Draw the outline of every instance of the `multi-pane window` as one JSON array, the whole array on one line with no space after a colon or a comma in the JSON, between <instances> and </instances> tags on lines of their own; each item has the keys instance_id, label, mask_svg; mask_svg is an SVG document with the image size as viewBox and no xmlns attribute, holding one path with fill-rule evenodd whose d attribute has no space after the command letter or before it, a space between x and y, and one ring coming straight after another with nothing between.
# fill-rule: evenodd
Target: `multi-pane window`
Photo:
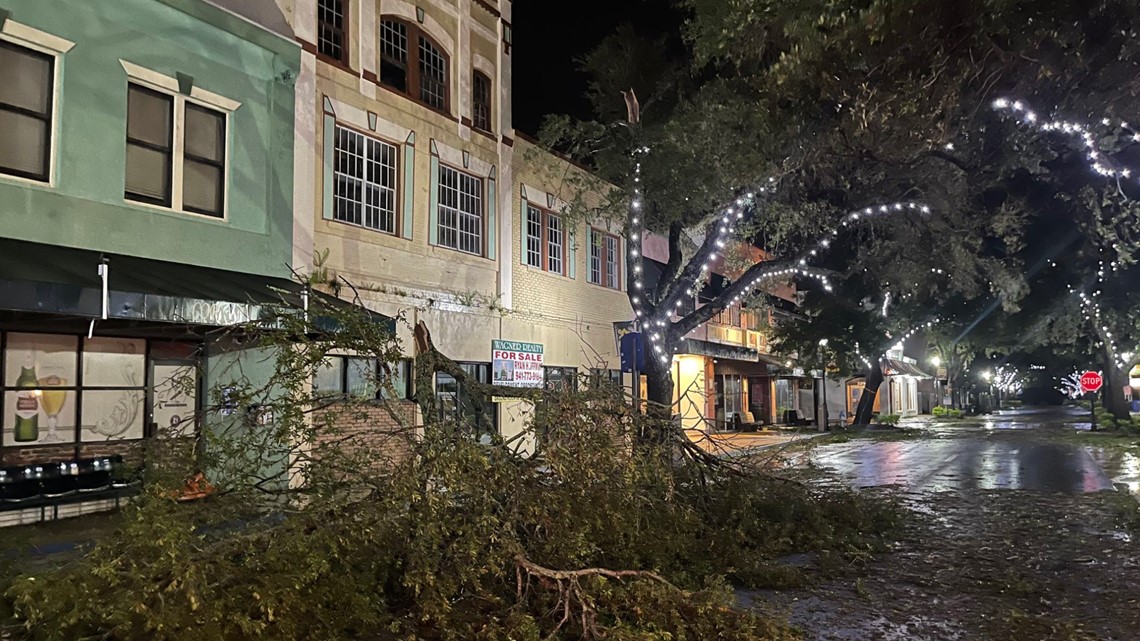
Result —
<instances>
[{"instance_id":1,"label":"multi-pane window","mask_svg":"<svg viewBox=\"0 0 1140 641\"><path fill-rule=\"evenodd\" d=\"M590 382L594 389L621 389L623 382L623 376L620 369L591 368L590 373Z\"/></svg>"},{"instance_id":2,"label":"multi-pane window","mask_svg":"<svg viewBox=\"0 0 1140 641\"><path fill-rule=\"evenodd\" d=\"M380 82L435 109L447 111L449 106L449 60L447 54L417 26L395 18L383 18L380 27Z\"/></svg>"},{"instance_id":3,"label":"multi-pane window","mask_svg":"<svg viewBox=\"0 0 1140 641\"><path fill-rule=\"evenodd\" d=\"M544 381L546 389L553 391L568 391L577 389L577 369L572 367L556 367L544 366Z\"/></svg>"},{"instance_id":4,"label":"multi-pane window","mask_svg":"<svg viewBox=\"0 0 1140 641\"><path fill-rule=\"evenodd\" d=\"M130 199L166 206L171 206L173 155L173 112L174 100L172 96L131 84L128 91L125 196Z\"/></svg>"},{"instance_id":5,"label":"multi-pane window","mask_svg":"<svg viewBox=\"0 0 1140 641\"><path fill-rule=\"evenodd\" d=\"M54 57L4 41L0 41L0 173L45 181L49 176Z\"/></svg>"},{"instance_id":6,"label":"multi-pane window","mask_svg":"<svg viewBox=\"0 0 1140 641\"><path fill-rule=\"evenodd\" d=\"M318 52L340 62L346 62L345 57L346 50L345 43L346 0L318 0Z\"/></svg>"},{"instance_id":7,"label":"multi-pane window","mask_svg":"<svg viewBox=\"0 0 1140 641\"><path fill-rule=\"evenodd\" d=\"M472 122L475 129L491 132L491 81L487 76L478 71L474 71L472 85L473 101Z\"/></svg>"},{"instance_id":8,"label":"multi-pane window","mask_svg":"<svg viewBox=\"0 0 1140 641\"><path fill-rule=\"evenodd\" d=\"M185 140L183 175L183 209L194 212L221 216L223 209L225 162L225 114L190 103L185 104Z\"/></svg>"},{"instance_id":9,"label":"multi-pane window","mask_svg":"<svg viewBox=\"0 0 1140 641\"><path fill-rule=\"evenodd\" d=\"M438 109L444 109L446 105L447 62L440 49L421 35L419 39L420 99L425 103Z\"/></svg>"},{"instance_id":10,"label":"multi-pane window","mask_svg":"<svg viewBox=\"0 0 1140 641\"><path fill-rule=\"evenodd\" d=\"M440 166L438 192L438 244L470 254L483 255L483 180L479 178L446 166Z\"/></svg>"},{"instance_id":11,"label":"multi-pane window","mask_svg":"<svg viewBox=\"0 0 1140 641\"><path fill-rule=\"evenodd\" d=\"M330 356L326 357L313 376L313 395L323 397L348 397L364 399L390 398L395 399L410 399L409 377L410 361L402 360L382 366L376 358L349 356Z\"/></svg>"},{"instance_id":12,"label":"multi-pane window","mask_svg":"<svg viewBox=\"0 0 1140 641\"><path fill-rule=\"evenodd\" d=\"M128 88L126 141L125 194L126 199L217 217L224 216L226 172L226 114L172 95L131 83ZM181 120L182 142L181 153L175 155L174 134ZM180 189L173 188L180 182Z\"/></svg>"},{"instance_id":13,"label":"multi-pane window","mask_svg":"<svg viewBox=\"0 0 1140 641\"><path fill-rule=\"evenodd\" d=\"M620 261L619 250L620 244L617 237L591 228L590 233L589 282L614 289L620 289L620 275L619 271Z\"/></svg>"},{"instance_id":14,"label":"multi-pane window","mask_svg":"<svg viewBox=\"0 0 1140 641\"><path fill-rule=\"evenodd\" d=\"M454 421L478 435L497 433L497 414L492 399L474 392L470 385L466 385L451 375L442 372L436 374L436 394L438 410L441 418ZM468 378L475 381L489 384L491 380L491 363L459 363Z\"/></svg>"},{"instance_id":15,"label":"multi-pane window","mask_svg":"<svg viewBox=\"0 0 1140 641\"><path fill-rule=\"evenodd\" d=\"M395 146L347 128L337 125L335 131L334 186L333 219L392 234L397 233L397 190L397 150Z\"/></svg>"},{"instance_id":16,"label":"multi-pane window","mask_svg":"<svg viewBox=\"0 0 1140 641\"><path fill-rule=\"evenodd\" d=\"M526 253L523 260L526 265L559 274L565 273L566 252L565 231L561 217L529 204L526 207Z\"/></svg>"}]
</instances>

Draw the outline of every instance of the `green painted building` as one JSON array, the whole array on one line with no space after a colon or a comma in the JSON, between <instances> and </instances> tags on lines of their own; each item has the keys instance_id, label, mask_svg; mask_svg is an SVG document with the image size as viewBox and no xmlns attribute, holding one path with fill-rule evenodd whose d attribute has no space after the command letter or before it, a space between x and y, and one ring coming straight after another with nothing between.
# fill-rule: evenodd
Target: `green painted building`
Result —
<instances>
[{"instance_id":1,"label":"green painted building","mask_svg":"<svg viewBox=\"0 0 1140 641\"><path fill-rule=\"evenodd\" d=\"M43 500L12 493L13 481L85 471L93 460L131 455L145 439L192 434L200 425L207 390L225 382L209 366L223 352L232 360L233 346L217 350L212 338L221 329L257 316L259 308L290 288L293 222L294 84L301 51L274 0L0 0L0 373L0 469L0 523L34 518L29 507ZM196 393L166 384L175 374L194 377Z\"/></svg>"}]
</instances>

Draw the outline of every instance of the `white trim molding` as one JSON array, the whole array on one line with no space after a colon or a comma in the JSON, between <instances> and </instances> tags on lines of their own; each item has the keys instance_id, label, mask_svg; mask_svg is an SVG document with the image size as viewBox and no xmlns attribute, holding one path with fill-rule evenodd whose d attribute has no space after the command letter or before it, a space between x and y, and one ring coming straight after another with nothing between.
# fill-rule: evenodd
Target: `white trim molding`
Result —
<instances>
[{"instance_id":1,"label":"white trim molding","mask_svg":"<svg viewBox=\"0 0 1140 641\"><path fill-rule=\"evenodd\" d=\"M338 122L351 125L363 131L370 131L378 135L389 139L399 144L407 140L413 130L383 118L377 115L375 119L376 124L375 128L370 126L369 113L366 109L360 108L338 100L328 95L324 95L324 100L328 101L328 105L332 107L332 112Z\"/></svg>"},{"instance_id":2,"label":"white trim molding","mask_svg":"<svg viewBox=\"0 0 1140 641\"><path fill-rule=\"evenodd\" d=\"M493 174L495 164L482 159L470 152L466 152L446 144L436 139L432 139L432 147L443 163L481 178L495 178ZM464 163L465 153L469 162Z\"/></svg>"},{"instance_id":3,"label":"white trim molding","mask_svg":"<svg viewBox=\"0 0 1140 641\"><path fill-rule=\"evenodd\" d=\"M68 40L15 21L9 18L0 22L2 26L1 33L8 38L16 42L49 54L65 54L74 47L75 43Z\"/></svg>"},{"instance_id":4,"label":"white trim molding","mask_svg":"<svg viewBox=\"0 0 1140 641\"><path fill-rule=\"evenodd\" d=\"M119 61L131 81L178 95L188 95L181 93L179 83L177 79L121 59ZM235 111L240 107L242 103L209 91L197 86L192 86L188 97L203 104L231 113Z\"/></svg>"}]
</instances>

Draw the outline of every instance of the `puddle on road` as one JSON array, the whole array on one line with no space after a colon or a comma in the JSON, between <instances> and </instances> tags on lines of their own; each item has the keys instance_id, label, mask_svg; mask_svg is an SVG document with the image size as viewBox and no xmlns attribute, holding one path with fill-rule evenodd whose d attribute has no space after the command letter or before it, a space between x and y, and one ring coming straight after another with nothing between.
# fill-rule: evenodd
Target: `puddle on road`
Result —
<instances>
[{"instance_id":1,"label":"puddle on road","mask_svg":"<svg viewBox=\"0 0 1140 641\"><path fill-rule=\"evenodd\" d=\"M1050 492L1083 493L1115 489L1113 483L1096 458L1083 448L1064 443L995 441L979 436L951 439L871 442L824 445L813 450L812 457L816 464L837 474L856 487L900 486L910 491L932 492L983 489L1023 489ZM1135 481L1140 489L1140 458L1132 457L1137 476Z\"/></svg>"}]
</instances>

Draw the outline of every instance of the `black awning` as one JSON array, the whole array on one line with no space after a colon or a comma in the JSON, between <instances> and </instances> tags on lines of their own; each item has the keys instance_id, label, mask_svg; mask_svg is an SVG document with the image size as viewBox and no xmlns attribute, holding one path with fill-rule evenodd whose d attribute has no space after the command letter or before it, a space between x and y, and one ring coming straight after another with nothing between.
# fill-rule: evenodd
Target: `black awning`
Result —
<instances>
[{"instance_id":1,"label":"black awning","mask_svg":"<svg viewBox=\"0 0 1140 641\"><path fill-rule=\"evenodd\" d=\"M760 362L760 355L755 349L689 338L678 343L678 353L729 359L751 362Z\"/></svg>"},{"instance_id":2,"label":"black awning","mask_svg":"<svg viewBox=\"0 0 1140 641\"><path fill-rule=\"evenodd\" d=\"M887 358L882 361L883 372L885 376L911 376L919 378L933 378L932 376L924 372L915 365L905 361Z\"/></svg>"},{"instance_id":3,"label":"black awning","mask_svg":"<svg viewBox=\"0 0 1140 641\"><path fill-rule=\"evenodd\" d=\"M304 286L290 279L228 271L212 268L5 239L0 239L0 310L51 314L85 318L102 318L102 282L98 272L100 264L105 260L108 266L108 318L196 326L224 327L259 319L267 305L284 304L299 308L304 306ZM313 293L333 305L356 306L323 294Z\"/></svg>"}]
</instances>

